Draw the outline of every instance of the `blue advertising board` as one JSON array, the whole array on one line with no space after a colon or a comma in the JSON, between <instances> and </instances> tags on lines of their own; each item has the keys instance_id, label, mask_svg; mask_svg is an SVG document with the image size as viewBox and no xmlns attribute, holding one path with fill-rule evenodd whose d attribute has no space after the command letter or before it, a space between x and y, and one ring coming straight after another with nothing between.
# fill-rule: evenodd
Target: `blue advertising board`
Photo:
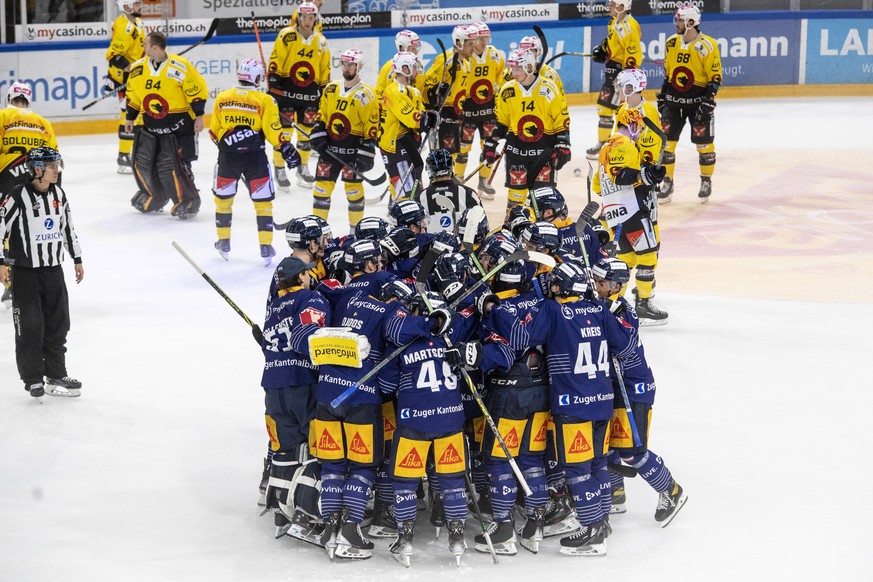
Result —
<instances>
[{"instance_id":1,"label":"blue advertising board","mask_svg":"<svg viewBox=\"0 0 873 582\"><path fill-rule=\"evenodd\" d=\"M801 80L808 84L873 84L873 19L809 19L807 27L807 57L805 65L805 78Z\"/></svg>"}]
</instances>

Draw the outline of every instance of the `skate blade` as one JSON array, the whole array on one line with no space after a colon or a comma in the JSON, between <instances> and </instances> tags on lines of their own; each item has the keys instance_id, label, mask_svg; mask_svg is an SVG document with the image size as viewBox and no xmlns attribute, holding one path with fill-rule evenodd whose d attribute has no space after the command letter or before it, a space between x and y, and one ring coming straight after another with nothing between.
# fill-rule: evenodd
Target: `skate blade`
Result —
<instances>
[{"instance_id":1,"label":"skate blade","mask_svg":"<svg viewBox=\"0 0 873 582\"><path fill-rule=\"evenodd\" d=\"M399 563L405 567L410 569L411 563L411 558L409 555L401 554L393 554L392 552L392 557Z\"/></svg>"},{"instance_id":2,"label":"skate blade","mask_svg":"<svg viewBox=\"0 0 873 582\"><path fill-rule=\"evenodd\" d=\"M615 504L611 506L610 510L610 514L623 514L627 512L626 504L622 504L616 505Z\"/></svg>"},{"instance_id":3,"label":"skate blade","mask_svg":"<svg viewBox=\"0 0 873 582\"><path fill-rule=\"evenodd\" d=\"M583 546L577 548L567 547L560 547L560 553L573 556L596 557L605 556L607 552L605 543L600 543L598 544L594 544Z\"/></svg>"},{"instance_id":4,"label":"skate blade","mask_svg":"<svg viewBox=\"0 0 873 582\"><path fill-rule=\"evenodd\" d=\"M286 535L291 526L291 524L290 523L282 526L277 526L275 534L275 539L278 539Z\"/></svg>"},{"instance_id":5,"label":"skate blade","mask_svg":"<svg viewBox=\"0 0 873 582\"><path fill-rule=\"evenodd\" d=\"M384 526L370 526L368 533L368 537L375 538L393 538L397 537L397 529Z\"/></svg>"},{"instance_id":6,"label":"skate blade","mask_svg":"<svg viewBox=\"0 0 873 582\"><path fill-rule=\"evenodd\" d=\"M369 559L372 555L372 551L342 544L339 544L335 550L335 556L339 558L351 560L358 560Z\"/></svg>"},{"instance_id":7,"label":"skate blade","mask_svg":"<svg viewBox=\"0 0 873 582\"><path fill-rule=\"evenodd\" d=\"M539 540L531 539L532 540L527 540L523 538L519 538L520 545L534 554L538 554L539 544Z\"/></svg>"},{"instance_id":8,"label":"skate blade","mask_svg":"<svg viewBox=\"0 0 873 582\"><path fill-rule=\"evenodd\" d=\"M49 390L47 387L45 394L56 397L71 398L80 397L81 393L79 389L61 390L63 391L53 390Z\"/></svg>"},{"instance_id":9,"label":"skate blade","mask_svg":"<svg viewBox=\"0 0 873 582\"><path fill-rule=\"evenodd\" d=\"M331 535L329 540L324 547L327 553L330 560L332 561L334 560L337 548L336 533Z\"/></svg>"},{"instance_id":10,"label":"skate blade","mask_svg":"<svg viewBox=\"0 0 873 582\"><path fill-rule=\"evenodd\" d=\"M306 532L300 530L298 525L296 530L294 526L293 526L288 530L287 535L298 540L312 545L326 549L326 545L322 544L320 535L314 536L310 536L306 535ZM330 552L328 552L328 553L330 557Z\"/></svg>"},{"instance_id":11,"label":"skate blade","mask_svg":"<svg viewBox=\"0 0 873 582\"><path fill-rule=\"evenodd\" d=\"M667 519L660 523L662 528L663 528L670 524L675 517L687 501L688 496L683 492L682 496L678 500L676 508Z\"/></svg>"},{"instance_id":12,"label":"skate blade","mask_svg":"<svg viewBox=\"0 0 873 582\"><path fill-rule=\"evenodd\" d=\"M517 554L517 548L514 542L504 543L493 544L494 552L495 554L513 556ZM487 544L477 543L474 547L475 550L484 553L490 553L490 550Z\"/></svg>"},{"instance_id":13,"label":"skate blade","mask_svg":"<svg viewBox=\"0 0 873 582\"><path fill-rule=\"evenodd\" d=\"M265 507L266 505L266 497L265 492L261 492L259 496L257 503L257 506L261 507Z\"/></svg>"},{"instance_id":14,"label":"skate blade","mask_svg":"<svg viewBox=\"0 0 873 582\"><path fill-rule=\"evenodd\" d=\"M657 327L665 325L670 321L666 318L661 320L656 320L644 318L639 318L639 323L640 327Z\"/></svg>"},{"instance_id":15,"label":"skate blade","mask_svg":"<svg viewBox=\"0 0 873 582\"><path fill-rule=\"evenodd\" d=\"M460 567L461 563L461 558L463 554L455 554L454 557L456 563L456 567Z\"/></svg>"},{"instance_id":16,"label":"skate blade","mask_svg":"<svg viewBox=\"0 0 873 582\"><path fill-rule=\"evenodd\" d=\"M543 533L544 538L553 537L553 536L564 535L574 532L580 527L574 515L567 518L563 521L555 524L544 526Z\"/></svg>"},{"instance_id":17,"label":"skate blade","mask_svg":"<svg viewBox=\"0 0 873 582\"><path fill-rule=\"evenodd\" d=\"M133 173L133 169L131 167L127 166L119 166L117 169L117 173L122 175L127 174L131 174Z\"/></svg>"},{"instance_id":18,"label":"skate blade","mask_svg":"<svg viewBox=\"0 0 873 582\"><path fill-rule=\"evenodd\" d=\"M441 526L434 526L435 530L435 539L439 539L440 536Z\"/></svg>"}]
</instances>

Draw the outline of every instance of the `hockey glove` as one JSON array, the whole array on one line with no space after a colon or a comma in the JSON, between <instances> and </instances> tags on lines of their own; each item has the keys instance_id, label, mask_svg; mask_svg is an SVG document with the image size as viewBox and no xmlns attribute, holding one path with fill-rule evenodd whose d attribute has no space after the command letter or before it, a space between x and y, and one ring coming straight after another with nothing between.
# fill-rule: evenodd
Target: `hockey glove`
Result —
<instances>
[{"instance_id":1,"label":"hockey glove","mask_svg":"<svg viewBox=\"0 0 873 582\"><path fill-rule=\"evenodd\" d=\"M608 81L609 79L614 80L621 71L623 66L617 61L612 60L608 60L605 65L605 77Z\"/></svg>"},{"instance_id":2,"label":"hockey glove","mask_svg":"<svg viewBox=\"0 0 873 582\"><path fill-rule=\"evenodd\" d=\"M555 168L558 170L562 169L571 158L572 156L571 148L569 143L559 142L554 147L554 151L553 155L556 163Z\"/></svg>"},{"instance_id":3,"label":"hockey glove","mask_svg":"<svg viewBox=\"0 0 873 582\"><path fill-rule=\"evenodd\" d=\"M423 112L420 123L420 131L425 132L438 126L441 121L441 116L437 111L431 110L427 110Z\"/></svg>"},{"instance_id":4,"label":"hockey glove","mask_svg":"<svg viewBox=\"0 0 873 582\"><path fill-rule=\"evenodd\" d=\"M451 87L448 83L442 82L432 87L428 91L427 96L429 104L435 106L443 103L447 95L449 94Z\"/></svg>"},{"instance_id":5,"label":"hockey glove","mask_svg":"<svg viewBox=\"0 0 873 582\"><path fill-rule=\"evenodd\" d=\"M323 154L328 145L329 141L328 135L326 131L326 127L323 122L319 121L314 126L309 135L309 141L311 148L320 154Z\"/></svg>"},{"instance_id":6,"label":"hockey glove","mask_svg":"<svg viewBox=\"0 0 873 582\"><path fill-rule=\"evenodd\" d=\"M496 152L499 142L496 138L490 137L485 140L483 147L481 162L482 160L489 166L493 166L497 157L497 152Z\"/></svg>"},{"instance_id":7,"label":"hockey glove","mask_svg":"<svg viewBox=\"0 0 873 582\"><path fill-rule=\"evenodd\" d=\"M498 296L492 293L482 293L475 299L475 310L483 318L488 316L490 309L499 305L500 304L500 300Z\"/></svg>"},{"instance_id":8,"label":"hockey glove","mask_svg":"<svg viewBox=\"0 0 873 582\"><path fill-rule=\"evenodd\" d=\"M602 246L606 245L610 241L611 237L609 231L600 224L599 223L592 225L592 229L597 237L599 244Z\"/></svg>"},{"instance_id":9,"label":"hockey glove","mask_svg":"<svg viewBox=\"0 0 873 582\"><path fill-rule=\"evenodd\" d=\"M613 240L609 240L603 245L603 250L607 255L609 257L613 257L613 258L617 255L618 249L617 243Z\"/></svg>"},{"instance_id":10,"label":"hockey glove","mask_svg":"<svg viewBox=\"0 0 873 582\"><path fill-rule=\"evenodd\" d=\"M482 347L480 342L476 341L459 343L455 347L445 350L444 355L445 361L453 368L460 368L463 366L470 368L474 368L478 367L482 359Z\"/></svg>"},{"instance_id":11,"label":"hockey glove","mask_svg":"<svg viewBox=\"0 0 873 582\"><path fill-rule=\"evenodd\" d=\"M606 48L606 38L601 43L601 44L593 48L591 57L594 62L599 63L605 63L607 59L608 55Z\"/></svg>"},{"instance_id":12,"label":"hockey glove","mask_svg":"<svg viewBox=\"0 0 873 582\"><path fill-rule=\"evenodd\" d=\"M375 162L375 143L370 140L366 140L357 148L356 164L358 171L363 173L373 169Z\"/></svg>"},{"instance_id":13,"label":"hockey glove","mask_svg":"<svg viewBox=\"0 0 873 582\"><path fill-rule=\"evenodd\" d=\"M295 168L301 165L301 158L295 147L289 142L283 142L279 149L280 154L285 161L289 169Z\"/></svg>"},{"instance_id":14,"label":"hockey glove","mask_svg":"<svg viewBox=\"0 0 873 582\"><path fill-rule=\"evenodd\" d=\"M698 107L701 114L706 117L711 117L713 113L716 106L716 103L713 97L709 97L700 102Z\"/></svg>"},{"instance_id":15,"label":"hockey glove","mask_svg":"<svg viewBox=\"0 0 873 582\"><path fill-rule=\"evenodd\" d=\"M652 186L662 182L666 174L666 169L664 166L651 164L643 164L640 173L642 181L645 185Z\"/></svg>"},{"instance_id":16,"label":"hockey glove","mask_svg":"<svg viewBox=\"0 0 873 582\"><path fill-rule=\"evenodd\" d=\"M431 323L431 332L436 335L442 335L446 333L451 326L452 321L451 316L448 310L444 308L439 308L434 310L426 316Z\"/></svg>"},{"instance_id":17,"label":"hockey glove","mask_svg":"<svg viewBox=\"0 0 873 582\"><path fill-rule=\"evenodd\" d=\"M110 77L107 77L102 89L105 96L106 95L110 95L118 92L118 88L122 85Z\"/></svg>"},{"instance_id":18,"label":"hockey glove","mask_svg":"<svg viewBox=\"0 0 873 582\"><path fill-rule=\"evenodd\" d=\"M259 347L263 347L264 338L263 334L260 328L257 324L253 324L251 328L252 335L256 342L258 343Z\"/></svg>"},{"instance_id":19,"label":"hockey glove","mask_svg":"<svg viewBox=\"0 0 873 582\"><path fill-rule=\"evenodd\" d=\"M399 227L390 232L386 237L380 240L380 245L385 256L385 263L387 264L395 261L405 256L418 246L417 239L410 229L405 227Z\"/></svg>"}]
</instances>

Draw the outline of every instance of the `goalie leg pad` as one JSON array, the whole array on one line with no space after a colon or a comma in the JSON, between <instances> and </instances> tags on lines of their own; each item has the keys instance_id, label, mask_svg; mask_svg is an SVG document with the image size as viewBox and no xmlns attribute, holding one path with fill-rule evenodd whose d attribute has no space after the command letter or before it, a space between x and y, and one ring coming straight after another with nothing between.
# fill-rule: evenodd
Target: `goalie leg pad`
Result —
<instances>
[{"instance_id":1,"label":"goalie leg pad","mask_svg":"<svg viewBox=\"0 0 873 582\"><path fill-rule=\"evenodd\" d=\"M134 143L132 153L132 159L134 175L139 191L131 201L132 205L141 212L158 212L167 203L168 197L159 178L157 167L157 159L159 143L158 136L140 128L135 133Z\"/></svg>"},{"instance_id":2,"label":"goalie leg pad","mask_svg":"<svg viewBox=\"0 0 873 582\"><path fill-rule=\"evenodd\" d=\"M173 202L171 214L181 219L185 219L196 215L199 210L201 202L199 192L196 188L190 165L183 153L183 149L173 134L159 136L159 144L156 167L159 179L165 192Z\"/></svg>"}]
</instances>

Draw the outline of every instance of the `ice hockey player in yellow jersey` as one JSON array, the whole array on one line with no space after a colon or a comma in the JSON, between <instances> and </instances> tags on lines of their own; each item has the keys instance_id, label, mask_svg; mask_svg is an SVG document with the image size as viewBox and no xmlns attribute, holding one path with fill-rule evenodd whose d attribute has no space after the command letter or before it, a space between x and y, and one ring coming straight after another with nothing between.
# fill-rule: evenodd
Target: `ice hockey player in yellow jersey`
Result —
<instances>
[{"instance_id":1,"label":"ice hockey player in yellow jersey","mask_svg":"<svg viewBox=\"0 0 873 582\"><path fill-rule=\"evenodd\" d=\"M421 47L420 35L411 30L405 29L398 32L395 36L395 45L398 52L409 52L417 56ZM383 91L389 82L393 80L394 76L393 69L393 57L384 63L379 72L374 90L377 99L381 100Z\"/></svg>"},{"instance_id":2,"label":"ice hockey player in yellow jersey","mask_svg":"<svg viewBox=\"0 0 873 582\"><path fill-rule=\"evenodd\" d=\"M144 31L140 16L141 2L132 0L116 0L120 14L113 23L110 44L105 56L108 63L108 72L104 90L106 94L117 93L121 110L119 128L119 147L117 161L118 173L132 173L132 166L130 156L133 143L133 134L125 131L126 98L124 88L126 84L130 65L143 57L144 43Z\"/></svg>"},{"instance_id":3,"label":"ice hockey player in yellow jersey","mask_svg":"<svg viewBox=\"0 0 873 582\"><path fill-rule=\"evenodd\" d=\"M50 122L30 109L30 104L33 99L33 89L30 84L23 82L15 82L9 88L6 98L6 107L0 110L0 199L17 185L27 182L30 178L25 166L27 152L34 148L43 147L58 149L55 133Z\"/></svg>"},{"instance_id":4,"label":"ice hockey player in yellow jersey","mask_svg":"<svg viewBox=\"0 0 873 582\"><path fill-rule=\"evenodd\" d=\"M210 136L219 149L213 188L216 208L215 221L218 238L214 246L225 261L229 257L232 217L232 206L240 178L244 180L255 208L260 252L267 267L276 253L272 246L273 230L272 202L275 193L266 152L266 143L281 152L289 168L300 164L299 155L289 141L284 141L278 108L273 98L259 90L265 76L263 64L259 60L245 59L238 66L236 87L221 92L216 97L210 122Z\"/></svg>"}]
</instances>

